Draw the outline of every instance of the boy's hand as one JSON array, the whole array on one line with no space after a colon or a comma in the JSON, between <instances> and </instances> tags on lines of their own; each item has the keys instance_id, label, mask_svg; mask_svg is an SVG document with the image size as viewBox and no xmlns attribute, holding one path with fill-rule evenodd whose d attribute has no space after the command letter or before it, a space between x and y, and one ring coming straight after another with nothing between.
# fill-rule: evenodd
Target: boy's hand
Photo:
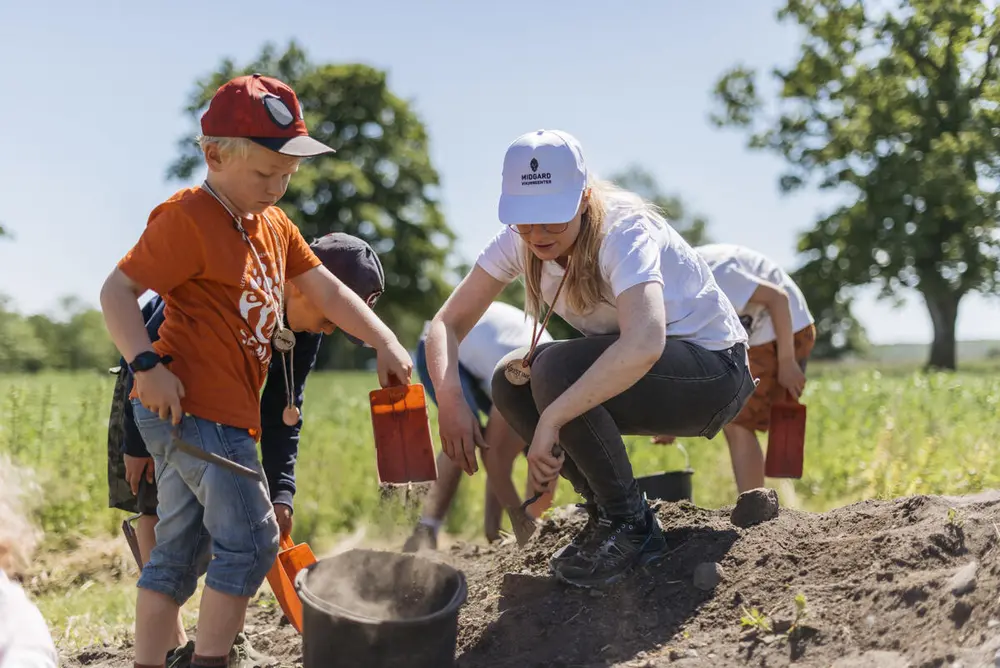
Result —
<instances>
[{"instance_id":1,"label":"boy's hand","mask_svg":"<svg viewBox=\"0 0 1000 668\"><path fill-rule=\"evenodd\" d=\"M413 363L407 350L394 338L382 347L377 348L377 371L380 384L383 388L396 384L409 384L411 378Z\"/></svg>"},{"instance_id":2,"label":"boy's hand","mask_svg":"<svg viewBox=\"0 0 1000 668\"><path fill-rule=\"evenodd\" d=\"M126 454L124 455L125 477L132 491L133 495L137 496L139 485L144 474L148 483L154 483L154 463L152 457L136 457Z\"/></svg>"},{"instance_id":3,"label":"boy's hand","mask_svg":"<svg viewBox=\"0 0 1000 668\"><path fill-rule=\"evenodd\" d=\"M182 383L173 373L162 364L158 364L150 370L135 373L135 385L139 399L148 410L158 413L161 419L165 420L170 417L174 425L179 424L183 415L181 404L181 400L185 395Z\"/></svg>"},{"instance_id":4,"label":"boy's hand","mask_svg":"<svg viewBox=\"0 0 1000 668\"><path fill-rule=\"evenodd\" d=\"M293 516L292 509L286 504L280 503L273 504L280 531L280 537L283 538L291 534L293 526Z\"/></svg>"}]
</instances>

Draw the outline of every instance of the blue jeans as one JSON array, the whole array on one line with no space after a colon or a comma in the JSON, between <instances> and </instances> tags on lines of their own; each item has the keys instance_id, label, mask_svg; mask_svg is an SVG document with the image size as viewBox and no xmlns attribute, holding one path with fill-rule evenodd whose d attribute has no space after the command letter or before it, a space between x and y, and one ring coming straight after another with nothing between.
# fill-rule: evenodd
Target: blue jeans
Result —
<instances>
[{"instance_id":1,"label":"blue jeans","mask_svg":"<svg viewBox=\"0 0 1000 668\"><path fill-rule=\"evenodd\" d=\"M232 472L182 452L173 445L174 426L132 399L135 421L154 463L158 495L156 545L139 578L138 586L170 596L181 606L193 595L199 576L206 574L206 586L233 596L251 596L259 589L276 558L279 545L279 529L266 484ZM187 415L180 423L178 436L187 443L261 472L256 443L247 431Z\"/></svg>"},{"instance_id":2,"label":"blue jeans","mask_svg":"<svg viewBox=\"0 0 1000 668\"><path fill-rule=\"evenodd\" d=\"M459 363L458 367L461 386L466 401L473 413L478 416L479 411L488 416L492 408L492 402L480 386L482 379L478 379L465 367ZM425 342L422 338L417 344L415 364L419 378L429 398L437 405L435 393L429 374L426 358Z\"/></svg>"}]
</instances>

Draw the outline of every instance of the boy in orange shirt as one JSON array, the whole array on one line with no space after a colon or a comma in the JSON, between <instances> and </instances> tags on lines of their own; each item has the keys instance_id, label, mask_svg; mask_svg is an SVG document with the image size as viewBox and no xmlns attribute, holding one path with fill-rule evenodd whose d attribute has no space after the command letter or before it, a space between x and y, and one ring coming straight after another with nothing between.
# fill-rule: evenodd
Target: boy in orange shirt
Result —
<instances>
[{"instance_id":1,"label":"boy in orange shirt","mask_svg":"<svg viewBox=\"0 0 1000 668\"><path fill-rule=\"evenodd\" d=\"M140 577L136 611L135 668L162 667L179 607L194 593L199 575L206 572L206 586L201 600L193 668L227 665L227 655L245 616L247 603L265 579L278 551L279 529L265 483L236 474L177 450L173 437L261 472L256 443L261 431L259 396L273 349L286 352L295 337L283 325L286 280L302 292L333 324L376 348L379 383L409 382L412 366L408 353L364 301L323 266L291 221L276 205L302 158L333 151L308 135L295 92L282 82L258 74L233 79L218 89L201 121L203 151L209 174L201 186L181 190L153 210L142 236L106 280L100 296L108 331L136 377L132 398L136 424L154 460L158 490L157 545ZM155 344L150 343L136 298L150 288L165 299L165 320ZM299 419L290 405L287 420Z\"/></svg>"}]
</instances>

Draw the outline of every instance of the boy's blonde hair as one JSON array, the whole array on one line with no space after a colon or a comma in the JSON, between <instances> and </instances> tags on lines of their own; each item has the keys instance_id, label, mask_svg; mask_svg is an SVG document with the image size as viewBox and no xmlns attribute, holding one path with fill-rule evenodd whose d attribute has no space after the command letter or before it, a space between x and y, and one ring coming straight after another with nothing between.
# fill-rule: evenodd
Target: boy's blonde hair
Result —
<instances>
[{"instance_id":1,"label":"boy's blonde hair","mask_svg":"<svg viewBox=\"0 0 1000 668\"><path fill-rule=\"evenodd\" d=\"M196 139L202 151L205 152L209 144L213 144L217 145L223 158L233 157L240 160L244 160L249 156L252 143L249 139L242 137L217 137L201 135Z\"/></svg>"},{"instance_id":2,"label":"boy's blonde hair","mask_svg":"<svg viewBox=\"0 0 1000 668\"><path fill-rule=\"evenodd\" d=\"M613 206L620 207L654 218L663 218L663 212L655 205L632 192L624 190L613 183L588 174L587 186L590 192L587 207L581 218L580 231L571 249L571 260L563 292L566 302L572 310L581 314L588 314L601 302L612 303L611 297L602 290L602 276L599 261L599 253L606 232L605 219L608 209ZM528 312L541 321L543 300L541 290L542 261L535 256L528 245L523 244L524 255L526 308Z\"/></svg>"},{"instance_id":3,"label":"boy's blonde hair","mask_svg":"<svg viewBox=\"0 0 1000 668\"><path fill-rule=\"evenodd\" d=\"M19 574L30 565L30 559L40 538L40 533L32 522L26 502L29 492L37 489L29 475L29 470L16 466L6 454L0 454L0 521L0 569L9 575Z\"/></svg>"}]
</instances>

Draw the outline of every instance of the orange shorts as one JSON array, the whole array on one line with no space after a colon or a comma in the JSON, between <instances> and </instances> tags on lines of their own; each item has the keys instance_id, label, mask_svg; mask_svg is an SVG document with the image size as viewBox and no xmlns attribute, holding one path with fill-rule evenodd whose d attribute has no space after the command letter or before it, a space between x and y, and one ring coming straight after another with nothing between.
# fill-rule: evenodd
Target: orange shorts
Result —
<instances>
[{"instance_id":1,"label":"orange shorts","mask_svg":"<svg viewBox=\"0 0 1000 668\"><path fill-rule=\"evenodd\" d=\"M781 397L786 390L777 382L778 366L776 341L766 344L750 347L748 353L750 370L753 377L761 380L740 414L731 422L749 430L764 432L768 431L772 403ZM803 370L815 344L816 330L814 324L795 332L793 340L795 356Z\"/></svg>"}]
</instances>

